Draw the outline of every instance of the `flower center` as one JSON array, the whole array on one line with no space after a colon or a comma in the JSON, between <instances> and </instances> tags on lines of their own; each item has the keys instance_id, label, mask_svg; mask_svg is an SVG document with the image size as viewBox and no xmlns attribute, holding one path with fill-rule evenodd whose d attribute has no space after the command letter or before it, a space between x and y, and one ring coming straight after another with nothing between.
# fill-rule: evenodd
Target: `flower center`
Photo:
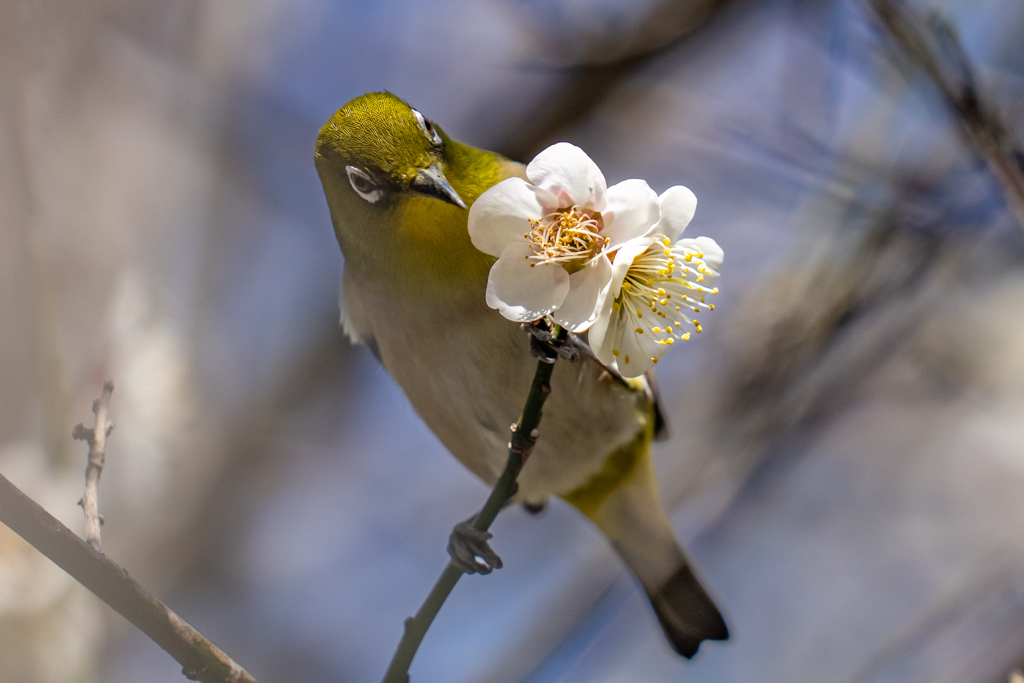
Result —
<instances>
[{"instance_id":1,"label":"flower center","mask_svg":"<svg viewBox=\"0 0 1024 683\"><path fill-rule=\"evenodd\" d=\"M672 243L665 237L651 245L629 265L620 293L613 303L613 313L617 315L620 324L613 340L612 354L618 358L623 334L631 333L641 335L660 346L671 346L676 340L689 341L691 327L697 334L703 330L700 321L689 317L688 313L714 310L714 305L705 302L706 296L718 294L718 289L704 286L705 276L716 279L717 273L706 266L701 250ZM658 356L652 355L652 360L657 364ZM629 363L628 355L622 361Z\"/></svg>"},{"instance_id":2,"label":"flower center","mask_svg":"<svg viewBox=\"0 0 1024 683\"><path fill-rule=\"evenodd\" d=\"M533 252L528 258L535 262L531 266L541 263L555 263L563 265L570 273L578 271L590 259L597 255L609 240L600 234L603 224L600 214L591 214L575 206L546 215L541 219L528 219L532 229L523 236L528 239Z\"/></svg>"}]
</instances>

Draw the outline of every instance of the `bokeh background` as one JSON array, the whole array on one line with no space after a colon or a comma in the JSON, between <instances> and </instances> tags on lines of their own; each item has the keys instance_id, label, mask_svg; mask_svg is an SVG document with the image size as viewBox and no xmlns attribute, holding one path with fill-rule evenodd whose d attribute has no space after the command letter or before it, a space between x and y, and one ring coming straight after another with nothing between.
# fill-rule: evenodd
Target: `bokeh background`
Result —
<instances>
[{"instance_id":1,"label":"bokeh background","mask_svg":"<svg viewBox=\"0 0 1024 683\"><path fill-rule=\"evenodd\" d=\"M179 0L3 0L0 20L0 472L79 531L85 447L69 438L107 377L115 381L112 434L100 492L104 550L263 682L379 681L402 629L443 567L449 528L479 508L487 490L443 450L367 350L349 346L338 326L340 255L311 157L318 128L346 101L367 91L391 89L460 140L526 160L549 143L565 139L585 147L612 182L641 176L657 190L685 183L700 200L690 232L715 238L726 250L718 307L697 337L658 366L674 434L657 452L663 492L681 536L729 615L735 638L686 663L669 652L643 597L599 534L567 505L554 500L540 519L509 509L493 528L506 567L490 576L464 578L429 633L411 671L414 683L753 681L996 683L1024 660L1024 226L1012 192L1024 169L1017 138L1024 123L1024 5L1014 0L674 0ZM173 682L185 680L173 660L5 528L0 526L0 681L7 683Z\"/></svg>"}]
</instances>

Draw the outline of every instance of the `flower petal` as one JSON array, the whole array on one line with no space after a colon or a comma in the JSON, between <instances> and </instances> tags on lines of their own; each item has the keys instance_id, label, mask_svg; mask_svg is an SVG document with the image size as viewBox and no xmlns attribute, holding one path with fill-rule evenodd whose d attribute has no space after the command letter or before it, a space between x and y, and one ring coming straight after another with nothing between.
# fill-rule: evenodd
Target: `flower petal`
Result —
<instances>
[{"instance_id":1,"label":"flower petal","mask_svg":"<svg viewBox=\"0 0 1024 683\"><path fill-rule=\"evenodd\" d=\"M628 328L622 329L621 341L616 344L615 350L619 352L616 359L620 375L629 378L640 376L656 364L655 358L666 353L667 347L659 345L653 335L648 333L638 334L634 329ZM623 322L627 324L632 321L624 318Z\"/></svg>"},{"instance_id":2,"label":"flower petal","mask_svg":"<svg viewBox=\"0 0 1024 683\"><path fill-rule=\"evenodd\" d=\"M572 332L581 332L593 324L596 319L611 282L612 272L611 262L603 253L588 262L583 269L570 275L570 289L561 305L551 315L557 323Z\"/></svg>"},{"instance_id":3,"label":"flower petal","mask_svg":"<svg viewBox=\"0 0 1024 683\"><path fill-rule=\"evenodd\" d=\"M659 198L643 179L631 179L619 183L608 189L606 209L601 213L604 220L602 235L611 240L607 248L613 249L631 239L640 237L650 232L651 228L659 222Z\"/></svg>"},{"instance_id":4,"label":"flower petal","mask_svg":"<svg viewBox=\"0 0 1024 683\"><path fill-rule=\"evenodd\" d=\"M550 193L519 178L513 177L500 182L483 193L471 206L468 219L468 230L474 246L482 252L498 256L513 242L524 242L523 235L532 229L527 219L540 219L546 213L545 204L551 205L556 201Z\"/></svg>"},{"instance_id":5,"label":"flower petal","mask_svg":"<svg viewBox=\"0 0 1024 683\"><path fill-rule=\"evenodd\" d=\"M563 302L569 290L569 275L561 265L537 264L528 258L534 252L526 242L516 242L506 247L498 260L492 267L489 274L486 295L487 304L501 313L507 319L519 322L526 322L536 320L550 313Z\"/></svg>"},{"instance_id":6,"label":"flower petal","mask_svg":"<svg viewBox=\"0 0 1024 683\"><path fill-rule=\"evenodd\" d=\"M644 252L656 240L652 237L641 237L629 241L617 250L611 272L611 277L608 289L603 299L598 316L590 329L589 338L591 345L595 350L599 359L609 365L614 359L611 353L611 347L612 335L608 334L611 328L613 318L617 316L617 312L612 312L614 301L619 297L624 279L635 258ZM604 348L605 355L601 356Z\"/></svg>"},{"instance_id":7,"label":"flower petal","mask_svg":"<svg viewBox=\"0 0 1024 683\"><path fill-rule=\"evenodd\" d=\"M551 146L539 153L527 166L526 173L531 182L555 195L558 201L556 208L565 208L573 206L601 212L605 209L607 185L604 176L598 167L582 149L569 143L562 142Z\"/></svg>"},{"instance_id":8,"label":"flower petal","mask_svg":"<svg viewBox=\"0 0 1024 683\"><path fill-rule=\"evenodd\" d=\"M693 218L697 203L694 193L684 186L674 186L665 191L659 198L661 219L655 231L668 237L672 243L676 241Z\"/></svg>"},{"instance_id":9,"label":"flower petal","mask_svg":"<svg viewBox=\"0 0 1024 683\"><path fill-rule=\"evenodd\" d=\"M703 252L703 260L707 266L717 272L720 270L724 259L724 252L720 246L711 238L704 236L700 236L691 240L681 240L680 243L685 243L694 247Z\"/></svg>"}]
</instances>

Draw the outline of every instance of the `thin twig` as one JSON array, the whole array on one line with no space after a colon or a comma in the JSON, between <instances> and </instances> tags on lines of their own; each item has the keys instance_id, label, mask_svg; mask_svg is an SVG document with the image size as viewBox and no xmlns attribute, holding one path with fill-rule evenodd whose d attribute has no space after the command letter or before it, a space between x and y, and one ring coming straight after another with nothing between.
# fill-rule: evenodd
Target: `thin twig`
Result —
<instances>
[{"instance_id":1,"label":"thin twig","mask_svg":"<svg viewBox=\"0 0 1024 683\"><path fill-rule=\"evenodd\" d=\"M210 641L147 591L121 567L85 542L0 474L0 520L24 539L137 627L181 664L185 677L205 683L256 683L255 679Z\"/></svg>"},{"instance_id":2,"label":"thin twig","mask_svg":"<svg viewBox=\"0 0 1024 683\"><path fill-rule=\"evenodd\" d=\"M527 400L519 420L511 428L511 438L508 445L508 459L504 470L491 492L482 510L475 518L473 527L486 532L516 489L516 479L536 443L542 408L551 391L550 380L557 354L555 358L539 361ZM440 609L463 573L460 569L450 562L415 615L405 620L403 636L384 677L383 683L409 683L408 671L419 645ZM560 341L566 338L566 331L558 327L554 335L555 340Z\"/></svg>"},{"instance_id":3,"label":"thin twig","mask_svg":"<svg viewBox=\"0 0 1024 683\"><path fill-rule=\"evenodd\" d=\"M93 402L92 410L95 416L95 426L87 429L81 422L74 427L72 435L74 439L86 441L90 447L85 475L86 483L85 493L79 503L83 509L86 521L85 532L86 542L96 550L101 550L101 526L104 520L98 511L98 485L105 462L105 440L115 426L107 418L108 411L114 385L109 379L104 385L101 397Z\"/></svg>"},{"instance_id":4,"label":"thin twig","mask_svg":"<svg viewBox=\"0 0 1024 683\"><path fill-rule=\"evenodd\" d=\"M898 3L891 0L866 0L878 17L883 27L894 40L904 55L927 73L958 120L962 131L968 143L985 163L1003 194L1020 227L1024 230L1024 152L1009 128L983 95L975 77L975 72L952 27L935 17L928 23L905 3Z\"/></svg>"}]
</instances>

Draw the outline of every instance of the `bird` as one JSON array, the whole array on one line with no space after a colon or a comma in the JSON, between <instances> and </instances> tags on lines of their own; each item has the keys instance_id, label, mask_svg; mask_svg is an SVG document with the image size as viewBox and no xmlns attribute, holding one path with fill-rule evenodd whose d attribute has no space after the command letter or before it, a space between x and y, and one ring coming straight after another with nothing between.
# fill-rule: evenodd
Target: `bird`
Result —
<instances>
[{"instance_id":1,"label":"bird","mask_svg":"<svg viewBox=\"0 0 1024 683\"><path fill-rule=\"evenodd\" d=\"M405 101L388 91L358 96L339 109L320 130L313 154L344 261L342 280L342 326L351 341L366 345L404 392L414 409L451 453L489 486L496 482L506 463L509 425L517 419L530 388L537 361L519 324L502 317L484 302L489 270L496 259L474 248L467 229L468 209L483 192L505 178L526 178L524 164L456 141ZM556 364L537 443L519 475L512 502L536 511L552 496L561 497L589 518L604 533L645 592L670 645L682 657L693 658L704 640L728 640L729 626L680 542L660 502L651 446L664 424L656 390L649 378L624 379L584 352L577 362ZM502 564L488 544L489 533L473 537L464 522L453 531L449 554L462 571L486 573Z\"/></svg>"}]
</instances>

